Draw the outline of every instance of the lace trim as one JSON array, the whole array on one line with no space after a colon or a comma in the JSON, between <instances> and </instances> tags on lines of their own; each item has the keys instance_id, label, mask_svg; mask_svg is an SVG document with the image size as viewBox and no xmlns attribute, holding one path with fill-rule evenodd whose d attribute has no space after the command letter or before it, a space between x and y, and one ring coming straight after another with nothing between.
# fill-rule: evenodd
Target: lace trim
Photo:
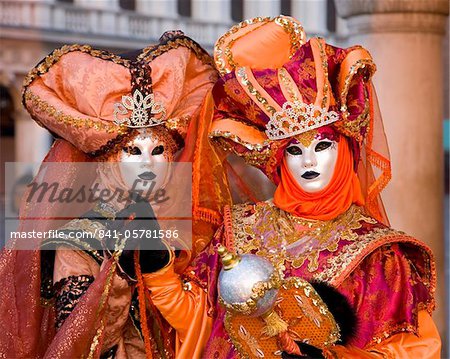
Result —
<instances>
[{"instance_id":1,"label":"lace trim","mask_svg":"<svg viewBox=\"0 0 450 359\"><path fill-rule=\"evenodd\" d=\"M77 276L70 276L62 279L55 284L56 292L56 321L55 323L56 329L59 329L72 312L76 305L94 280L94 277L89 275L81 275Z\"/></svg>"}]
</instances>

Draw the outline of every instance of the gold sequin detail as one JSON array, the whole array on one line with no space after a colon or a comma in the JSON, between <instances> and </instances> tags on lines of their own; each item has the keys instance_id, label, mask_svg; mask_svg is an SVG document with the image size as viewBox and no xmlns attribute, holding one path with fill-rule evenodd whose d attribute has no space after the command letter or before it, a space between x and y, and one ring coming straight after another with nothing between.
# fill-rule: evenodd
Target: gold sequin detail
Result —
<instances>
[{"instance_id":1,"label":"gold sequin detail","mask_svg":"<svg viewBox=\"0 0 450 359\"><path fill-rule=\"evenodd\" d=\"M344 82L344 86L341 91L340 95L341 99L341 109L342 115L346 120L349 114L347 110L347 96L349 89L351 81L358 70L367 68L367 71L365 75L366 79L370 79L376 70L376 66L371 59L360 59L353 64L350 68L349 72L347 74Z\"/></svg>"},{"instance_id":2,"label":"gold sequin detail","mask_svg":"<svg viewBox=\"0 0 450 359\"><path fill-rule=\"evenodd\" d=\"M313 129L313 130L308 131L296 136L295 138L304 146L307 147L309 147L318 134L318 130L317 129Z\"/></svg>"},{"instance_id":3,"label":"gold sequin detail","mask_svg":"<svg viewBox=\"0 0 450 359\"><path fill-rule=\"evenodd\" d=\"M28 73L24 80L23 86L25 91L27 87L35 78L44 74L64 55L71 52L78 51L89 54L92 56L106 60L109 60L113 62L124 66L129 67L131 61L121 58L121 57L103 50L97 50L88 45L72 44L74 45L65 45L60 48L55 50L50 54Z\"/></svg>"},{"instance_id":4,"label":"gold sequin detail","mask_svg":"<svg viewBox=\"0 0 450 359\"><path fill-rule=\"evenodd\" d=\"M194 41L187 37L181 36L170 40L166 43L155 46L150 46L144 49L141 54L137 57L137 61L143 60L149 62L147 61L151 61L157 57L170 50L175 49L181 46L185 47L193 51L197 58L205 64L209 65L214 66L213 58L202 48Z\"/></svg>"},{"instance_id":5,"label":"gold sequin detail","mask_svg":"<svg viewBox=\"0 0 450 359\"><path fill-rule=\"evenodd\" d=\"M298 97L299 91L297 86L287 70L283 67L279 69L278 70L278 78L280 79L284 89L288 92L290 98L286 98L286 100L292 102L296 101L300 101L300 98Z\"/></svg>"},{"instance_id":6,"label":"gold sequin detail","mask_svg":"<svg viewBox=\"0 0 450 359\"><path fill-rule=\"evenodd\" d=\"M106 121L94 120L86 118L75 117L65 114L43 100L38 96L32 93L30 89L26 89L24 96L24 101L31 104L27 106L33 112L37 111L44 112L49 116L53 118L58 122L63 123L68 126L72 126L76 128L86 128L84 129L92 128L99 131L105 131L108 133L124 134L128 132L127 127L118 126ZM46 127L35 118L33 119L42 127Z\"/></svg>"},{"instance_id":7,"label":"gold sequin detail","mask_svg":"<svg viewBox=\"0 0 450 359\"><path fill-rule=\"evenodd\" d=\"M329 86L328 71L328 65L327 58L326 54L324 50L324 41L322 38L318 38L317 41L320 52L321 61L323 72L324 81L323 90L323 96L321 106L322 108L326 108L328 103L328 98L330 95L329 90L330 84Z\"/></svg>"},{"instance_id":8,"label":"gold sequin detail","mask_svg":"<svg viewBox=\"0 0 450 359\"><path fill-rule=\"evenodd\" d=\"M281 26L290 37L291 47L290 58L295 54L299 47L303 45L306 41L306 36L303 28L300 24L293 22L289 17L279 16L274 18L266 17L257 17L243 21L240 23L234 26L218 39L214 48L214 53L216 66L221 75L231 72L234 69L239 66L234 60L232 54L231 49L234 43L238 38L227 42L229 37L247 26L259 23L268 23L274 21L276 24ZM250 32L248 32L240 37L247 35Z\"/></svg>"},{"instance_id":9,"label":"gold sequin detail","mask_svg":"<svg viewBox=\"0 0 450 359\"><path fill-rule=\"evenodd\" d=\"M270 105L268 101L254 86L248 77L247 72L252 70L244 67L241 67L236 70L236 76L240 81L241 84L246 87L249 94L256 100L255 102L260 104L264 107L265 111L272 115L276 112L276 109Z\"/></svg>"},{"instance_id":10,"label":"gold sequin detail","mask_svg":"<svg viewBox=\"0 0 450 359\"><path fill-rule=\"evenodd\" d=\"M209 135L210 138L220 137L228 139L231 139L232 141L237 143L241 145L250 150L255 150L259 151L264 149L265 147L269 145L270 144L266 141L260 144L254 144L247 142L243 140L237 135L229 131L213 130Z\"/></svg>"}]
</instances>

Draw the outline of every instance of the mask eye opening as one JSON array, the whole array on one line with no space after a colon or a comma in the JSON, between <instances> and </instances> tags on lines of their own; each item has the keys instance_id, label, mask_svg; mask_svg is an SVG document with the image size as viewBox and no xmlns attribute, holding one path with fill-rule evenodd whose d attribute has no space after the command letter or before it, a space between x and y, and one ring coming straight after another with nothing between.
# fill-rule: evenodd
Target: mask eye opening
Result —
<instances>
[{"instance_id":1,"label":"mask eye opening","mask_svg":"<svg viewBox=\"0 0 450 359\"><path fill-rule=\"evenodd\" d=\"M157 146L152 150L151 155L153 156L160 155L164 153L165 149L163 145L159 145Z\"/></svg>"},{"instance_id":2,"label":"mask eye opening","mask_svg":"<svg viewBox=\"0 0 450 359\"><path fill-rule=\"evenodd\" d=\"M141 155L142 153L140 149L136 146L127 146L123 148L123 152L124 152L130 155Z\"/></svg>"},{"instance_id":3,"label":"mask eye opening","mask_svg":"<svg viewBox=\"0 0 450 359\"><path fill-rule=\"evenodd\" d=\"M329 141L320 141L320 142L316 144L315 148L315 152L319 152L327 149L332 146L333 142Z\"/></svg>"},{"instance_id":4,"label":"mask eye opening","mask_svg":"<svg viewBox=\"0 0 450 359\"><path fill-rule=\"evenodd\" d=\"M302 155L302 151L300 147L296 145L292 145L286 149L286 152L291 155L297 156L298 155Z\"/></svg>"}]
</instances>

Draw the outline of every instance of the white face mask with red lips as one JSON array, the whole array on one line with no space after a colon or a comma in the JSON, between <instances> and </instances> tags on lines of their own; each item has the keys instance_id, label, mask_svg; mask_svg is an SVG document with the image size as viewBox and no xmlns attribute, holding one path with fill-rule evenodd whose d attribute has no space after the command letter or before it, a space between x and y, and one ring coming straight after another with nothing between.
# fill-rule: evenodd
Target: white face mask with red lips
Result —
<instances>
[{"instance_id":1,"label":"white face mask with red lips","mask_svg":"<svg viewBox=\"0 0 450 359\"><path fill-rule=\"evenodd\" d=\"M308 147L300 143L291 143L285 150L285 161L288 169L299 185L304 191L312 193L323 190L330 182L333 176L337 160L339 142L338 142L326 138L322 139L314 139Z\"/></svg>"}]
</instances>

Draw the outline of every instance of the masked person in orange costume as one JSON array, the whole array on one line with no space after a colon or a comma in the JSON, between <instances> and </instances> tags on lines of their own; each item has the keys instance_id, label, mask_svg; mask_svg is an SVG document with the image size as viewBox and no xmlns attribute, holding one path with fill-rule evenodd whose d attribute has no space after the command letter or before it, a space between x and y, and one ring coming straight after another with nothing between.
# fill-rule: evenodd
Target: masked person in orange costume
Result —
<instances>
[{"instance_id":1,"label":"masked person in orange costume","mask_svg":"<svg viewBox=\"0 0 450 359\"><path fill-rule=\"evenodd\" d=\"M368 51L359 46L344 49L331 46L318 37L306 41L302 27L295 19L282 16L273 19L257 18L245 21L235 26L217 41L214 56L221 77L213 89L214 115L210 135L217 147L234 153L262 171L277 185L273 200L225 207L224 222L208 248L196 258L185 278L207 290L210 321L203 325L212 325L211 335L202 353L205 358L265 357L394 358L439 358L441 340L430 314L434 308L435 270L433 257L429 248L418 240L389 227L379 194L390 179L390 165L387 147L371 78L376 68ZM234 316L219 304L218 275L222 267L217 250L219 244L240 255L253 254L266 259L286 278L301 278L314 284L328 310L322 306L322 301L316 297L308 308L305 304L313 291L309 286L303 296L288 297L288 287L281 287L275 306L283 336L275 339L258 330L262 318L233 320ZM316 318L307 335L327 329L320 324L333 317L345 340L310 345L314 338L306 336L304 328L296 324L304 317ZM328 295L317 283L336 291L336 295ZM162 289L164 273L155 273L158 277ZM334 303L337 296L346 303ZM192 303L192 311L201 310ZM248 278L255 274L249 270Z\"/></svg>"},{"instance_id":2,"label":"masked person in orange costume","mask_svg":"<svg viewBox=\"0 0 450 359\"><path fill-rule=\"evenodd\" d=\"M135 181L141 187L144 180L166 190L171 196L169 200L152 206L138 197L131 197L131 203L125 204L117 199L92 203L86 199L66 204L51 200L48 192L40 199L24 200L20 215L20 231L58 229L61 236L36 243L26 242L27 247L19 249L17 242L1 253L0 278L2 289L0 296L0 353L7 358L125 358L174 357L179 351L180 342L174 329L161 315L144 289L142 275L159 270L169 264L173 270L181 272L186 267L191 251L178 247L176 253L172 249L172 244L158 238L148 238L152 245L135 257L137 243L130 247L123 240L127 231L150 231L159 233L165 225L154 218L175 213L169 207L186 207L189 218L191 213L191 172L181 179L170 175L175 162L191 161L199 114L205 95L217 78L212 59L200 46L180 32L164 33L159 43L132 54L121 56L79 45L65 46L54 51L33 69L26 78L23 98L25 106L33 118L57 138L34 180L38 184L58 184L56 198L65 190L82 190L84 185L100 184L97 193L110 189L129 189ZM180 188L183 181L189 183L187 203L178 201ZM106 243L117 234L121 243ZM23 198L30 198L31 186ZM84 233L95 236L77 236Z\"/></svg>"}]
</instances>

